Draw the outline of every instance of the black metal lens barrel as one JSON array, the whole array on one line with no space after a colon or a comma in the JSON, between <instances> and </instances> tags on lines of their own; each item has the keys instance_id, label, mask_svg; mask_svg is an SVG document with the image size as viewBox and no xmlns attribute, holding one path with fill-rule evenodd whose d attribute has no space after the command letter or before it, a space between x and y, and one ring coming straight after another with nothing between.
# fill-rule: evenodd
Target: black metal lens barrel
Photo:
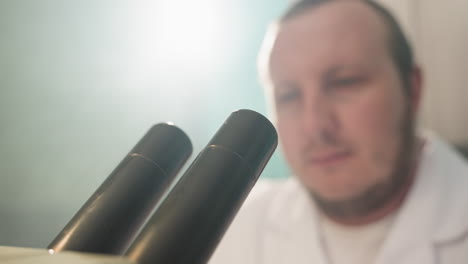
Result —
<instances>
[{"instance_id":1,"label":"black metal lens barrel","mask_svg":"<svg viewBox=\"0 0 468 264\"><path fill-rule=\"evenodd\" d=\"M206 147L198 156L158 208L125 254L131 260L140 264L199 264L207 262L240 207L258 178L277 146L277 134L271 123L264 116L249 110L240 110L231 114Z\"/></svg>"},{"instance_id":2,"label":"black metal lens barrel","mask_svg":"<svg viewBox=\"0 0 468 264\"><path fill-rule=\"evenodd\" d=\"M124 253L152 212L156 204L175 177L192 152L192 146L190 140L184 132L175 126L167 123L161 123L153 126L75 215L48 247L55 252L66 250L120 255Z\"/></svg>"}]
</instances>

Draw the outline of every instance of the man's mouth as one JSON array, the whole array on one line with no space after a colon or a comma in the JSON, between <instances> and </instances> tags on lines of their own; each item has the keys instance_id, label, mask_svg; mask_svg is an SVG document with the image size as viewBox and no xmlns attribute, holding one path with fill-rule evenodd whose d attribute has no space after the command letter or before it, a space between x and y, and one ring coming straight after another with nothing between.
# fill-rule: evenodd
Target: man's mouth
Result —
<instances>
[{"instance_id":1,"label":"man's mouth","mask_svg":"<svg viewBox=\"0 0 468 264\"><path fill-rule=\"evenodd\" d=\"M343 150L345 151L340 151L330 152L318 154L310 155L307 160L308 163L315 166L331 166L336 165L341 162L351 157L353 153L349 150Z\"/></svg>"}]
</instances>

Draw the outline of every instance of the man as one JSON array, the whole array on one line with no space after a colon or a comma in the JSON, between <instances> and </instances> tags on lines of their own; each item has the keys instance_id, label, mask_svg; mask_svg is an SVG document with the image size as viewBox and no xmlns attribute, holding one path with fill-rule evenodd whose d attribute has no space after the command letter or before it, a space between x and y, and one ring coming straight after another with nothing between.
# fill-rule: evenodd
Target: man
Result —
<instances>
[{"instance_id":1,"label":"man","mask_svg":"<svg viewBox=\"0 0 468 264\"><path fill-rule=\"evenodd\" d=\"M221 242L210 263L217 264L237 263L248 264L304 263L325 264L445 263L449 264L468 263L468 193L468 164L446 144L433 137L423 136L416 132L415 122L421 98L422 80L420 70L413 62L411 50L399 26L387 11L374 2L354 0L304 0L294 4L279 21L266 39L263 54L263 72L275 124L279 133L282 150L295 176L281 182L259 182L251 194Z\"/></svg>"}]
</instances>

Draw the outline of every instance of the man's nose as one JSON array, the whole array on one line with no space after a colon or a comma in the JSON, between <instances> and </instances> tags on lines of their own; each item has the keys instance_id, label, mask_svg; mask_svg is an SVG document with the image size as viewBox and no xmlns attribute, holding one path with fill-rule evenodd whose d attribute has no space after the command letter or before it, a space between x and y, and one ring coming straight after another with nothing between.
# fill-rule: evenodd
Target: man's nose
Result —
<instances>
[{"instance_id":1,"label":"man's nose","mask_svg":"<svg viewBox=\"0 0 468 264\"><path fill-rule=\"evenodd\" d=\"M317 136L322 138L324 134L334 133L339 128L339 124L337 114L334 106L332 101L327 98L324 94L311 92L308 94L304 94L306 95L303 101L303 107L301 115L303 129L305 133L311 136Z\"/></svg>"}]
</instances>

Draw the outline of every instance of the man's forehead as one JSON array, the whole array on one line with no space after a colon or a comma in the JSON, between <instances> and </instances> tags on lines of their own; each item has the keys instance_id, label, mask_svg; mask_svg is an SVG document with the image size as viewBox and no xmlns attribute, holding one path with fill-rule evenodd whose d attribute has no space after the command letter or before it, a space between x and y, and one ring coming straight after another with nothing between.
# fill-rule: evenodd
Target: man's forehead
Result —
<instances>
[{"instance_id":1,"label":"man's forehead","mask_svg":"<svg viewBox=\"0 0 468 264\"><path fill-rule=\"evenodd\" d=\"M276 42L283 42L287 43L298 42L305 42L310 38L321 37L334 37L338 39L344 35L353 35L362 37L374 41L381 42L377 44L386 43L387 29L383 20L371 8L361 1L357 0L335 0L303 11L303 12L280 23L278 28ZM312 41L320 41L320 39L315 39Z\"/></svg>"},{"instance_id":2,"label":"man's forehead","mask_svg":"<svg viewBox=\"0 0 468 264\"><path fill-rule=\"evenodd\" d=\"M297 59L300 53L306 56L312 53L319 54L330 54L338 56L344 55L349 57L351 63L354 56L365 55L360 53L366 53L370 56L375 55L384 51L388 51L387 46L388 45L386 27L383 20L368 6L360 1L340 1L336 0L319 6L313 7L300 13L290 18L278 25L276 36L274 40L272 53L273 59L278 59L282 60L290 58L292 60ZM297 56L289 56L295 53L299 54Z\"/></svg>"},{"instance_id":3,"label":"man's forehead","mask_svg":"<svg viewBox=\"0 0 468 264\"><path fill-rule=\"evenodd\" d=\"M330 1L314 6L304 7L303 12L298 12L294 15L282 21L281 25L286 26L290 24L294 25L300 24L304 22L310 25L315 25L315 24L324 26L337 25L342 25L342 24L365 27L366 25L374 30L380 29L385 31L384 23L375 10L371 8L369 4L366 4L364 0L330 0Z\"/></svg>"}]
</instances>

